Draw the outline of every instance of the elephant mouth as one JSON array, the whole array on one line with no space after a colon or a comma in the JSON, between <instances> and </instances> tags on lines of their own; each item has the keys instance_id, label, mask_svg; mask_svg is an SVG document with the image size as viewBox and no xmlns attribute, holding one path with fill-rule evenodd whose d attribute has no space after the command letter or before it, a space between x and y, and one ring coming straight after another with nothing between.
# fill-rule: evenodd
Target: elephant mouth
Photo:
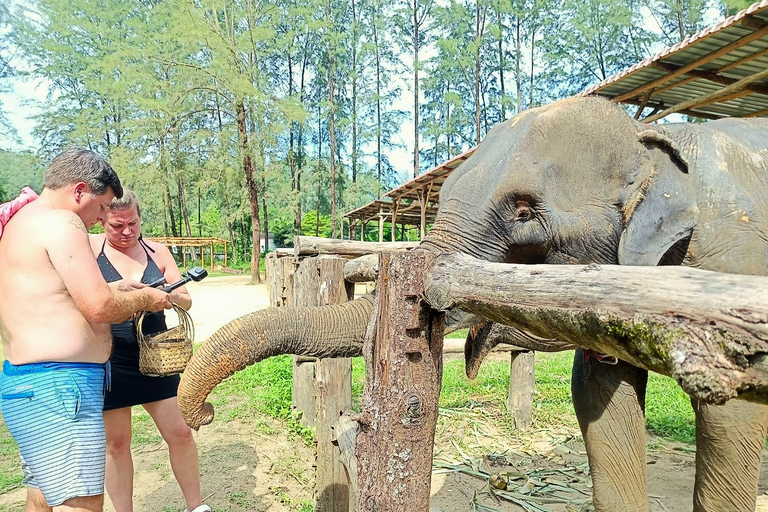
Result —
<instances>
[{"instance_id":1,"label":"elephant mouth","mask_svg":"<svg viewBox=\"0 0 768 512\"><path fill-rule=\"evenodd\" d=\"M503 263L514 264L542 264L546 262L549 249L546 247L535 245L523 245L521 246L513 246L508 249L503 259Z\"/></svg>"}]
</instances>

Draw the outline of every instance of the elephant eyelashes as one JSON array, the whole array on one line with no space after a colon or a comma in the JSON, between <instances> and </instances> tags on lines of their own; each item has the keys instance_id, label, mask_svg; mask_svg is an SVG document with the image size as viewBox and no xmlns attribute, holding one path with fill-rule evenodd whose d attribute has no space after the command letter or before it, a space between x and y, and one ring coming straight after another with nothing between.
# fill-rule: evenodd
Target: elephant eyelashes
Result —
<instances>
[{"instance_id":1,"label":"elephant eyelashes","mask_svg":"<svg viewBox=\"0 0 768 512\"><path fill-rule=\"evenodd\" d=\"M515 220L520 221L527 221L531 219L533 215L533 211L528 203L524 201L518 201L517 206L517 210Z\"/></svg>"}]
</instances>

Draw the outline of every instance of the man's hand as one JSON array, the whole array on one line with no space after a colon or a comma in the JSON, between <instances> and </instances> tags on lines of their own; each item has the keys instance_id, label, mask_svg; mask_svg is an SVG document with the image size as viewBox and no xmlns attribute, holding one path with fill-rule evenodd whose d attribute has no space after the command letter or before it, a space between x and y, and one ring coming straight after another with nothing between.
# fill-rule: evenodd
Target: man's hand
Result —
<instances>
[{"instance_id":1,"label":"man's hand","mask_svg":"<svg viewBox=\"0 0 768 512\"><path fill-rule=\"evenodd\" d=\"M117 282L117 290L121 292L128 292L144 288L147 286L140 282L128 279L124 279Z\"/></svg>"},{"instance_id":2,"label":"man's hand","mask_svg":"<svg viewBox=\"0 0 768 512\"><path fill-rule=\"evenodd\" d=\"M149 287L143 287L143 290L147 297L147 304L144 309L151 312L160 311L164 309L170 309L172 306L170 294L158 289Z\"/></svg>"}]
</instances>

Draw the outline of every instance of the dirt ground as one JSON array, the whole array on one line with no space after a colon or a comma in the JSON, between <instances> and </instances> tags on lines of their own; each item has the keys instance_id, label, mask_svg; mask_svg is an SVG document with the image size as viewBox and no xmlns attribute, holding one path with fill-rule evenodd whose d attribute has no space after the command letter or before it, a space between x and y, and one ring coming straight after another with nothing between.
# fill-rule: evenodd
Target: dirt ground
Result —
<instances>
[{"instance_id":1,"label":"dirt ground","mask_svg":"<svg viewBox=\"0 0 768 512\"><path fill-rule=\"evenodd\" d=\"M432 483L432 512L503 511L535 511L572 512L589 509L581 504L588 501L590 492L585 452L578 430L537 429L514 436L495 427L481 408L441 413L436 437L435 466ZM288 432L283 423L269 418L243 416L203 427L196 435L200 455L203 495L215 511L237 511L304 512L311 509L314 451ZM269 305L265 286L250 286L248 276L211 277L188 286L195 302L191 312L196 326L196 341L202 341L224 322ZM650 510L654 512L690 512L694 473L694 454L691 446L649 438L648 462ZM144 443L134 449L135 477L135 511L140 512L176 512L184 509L181 494L171 472L166 447L158 435L156 442ZM0 496L0 510L23 511L24 489L18 488ZM763 467L758 510L768 511L768 475ZM497 480L508 480L507 490L492 496L487 477L490 473ZM115 512L107 497L106 512ZM545 497L544 501L530 498L537 495Z\"/></svg>"}]
</instances>

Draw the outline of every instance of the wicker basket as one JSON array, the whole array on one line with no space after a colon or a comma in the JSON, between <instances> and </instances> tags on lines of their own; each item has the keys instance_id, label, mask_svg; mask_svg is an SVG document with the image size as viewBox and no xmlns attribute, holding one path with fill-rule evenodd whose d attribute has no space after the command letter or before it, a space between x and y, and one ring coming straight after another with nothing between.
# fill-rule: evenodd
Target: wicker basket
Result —
<instances>
[{"instance_id":1,"label":"wicker basket","mask_svg":"<svg viewBox=\"0 0 768 512\"><path fill-rule=\"evenodd\" d=\"M179 318L179 325L163 331L146 336L142 332L142 325L146 312L142 312L137 323L137 338L139 346L139 370L144 375L160 377L172 375L183 372L193 353L192 345L194 337L194 326L192 320L187 311L176 304L171 305Z\"/></svg>"}]
</instances>

